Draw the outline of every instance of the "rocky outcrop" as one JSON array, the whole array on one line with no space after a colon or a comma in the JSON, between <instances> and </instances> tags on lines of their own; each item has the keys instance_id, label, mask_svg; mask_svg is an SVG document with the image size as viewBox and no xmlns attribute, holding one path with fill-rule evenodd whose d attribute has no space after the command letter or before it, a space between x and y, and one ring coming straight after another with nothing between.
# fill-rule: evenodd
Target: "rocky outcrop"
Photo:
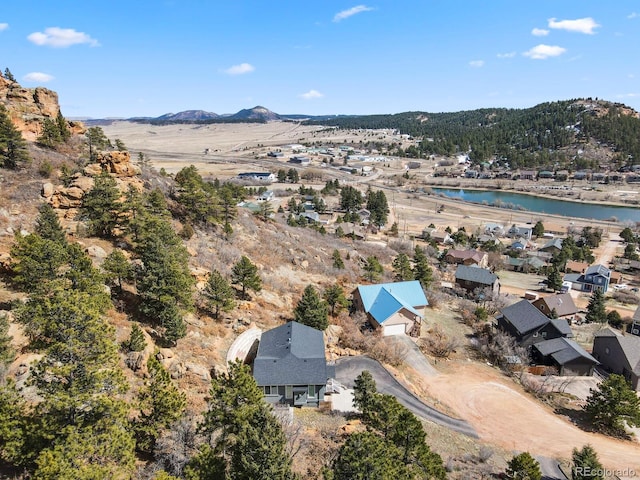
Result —
<instances>
[{"instance_id":1,"label":"rocky outcrop","mask_svg":"<svg viewBox=\"0 0 640 480\"><path fill-rule=\"evenodd\" d=\"M26 140L35 142L41 131L41 125L44 118L55 119L60 111L57 93L44 87L26 88L17 83L0 76L0 101L7 109L10 119ZM69 122L69 126L72 133L81 134L86 130L82 122Z\"/></svg>"},{"instance_id":2,"label":"rocky outcrop","mask_svg":"<svg viewBox=\"0 0 640 480\"><path fill-rule=\"evenodd\" d=\"M132 177L142 173L139 167L131 163L130 151L106 151L96 153L96 162L88 165L84 170L85 174L90 175L97 175L104 171L117 177Z\"/></svg>"}]
</instances>

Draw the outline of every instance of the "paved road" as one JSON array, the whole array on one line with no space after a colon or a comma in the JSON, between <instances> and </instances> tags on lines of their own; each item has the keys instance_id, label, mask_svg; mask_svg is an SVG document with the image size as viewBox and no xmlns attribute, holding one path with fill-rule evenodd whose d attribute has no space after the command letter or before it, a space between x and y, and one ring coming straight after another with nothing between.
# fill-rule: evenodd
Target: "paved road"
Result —
<instances>
[{"instance_id":1,"label":"paved road","mask_svg":"<svg viewBox=\"0 0 640 480\"><path fill-rule=\"evenodd\" d=\"M560 469L559 466L558 461L554 459L548 457L536 456L535 458L539 463L541 468L542 476L542 480L567 480L567 478Z\"/></svg>"},{"instance_id":2,"label":"paved road","mask_svg":"<svg viewBox=\"0 0 640 480\"><path fill-rule=\"evenodd\" d=\"M425 419L471 437L478 438L477 434L469 422L451 417L425 404L413 394L396 379L377 361L365 356L345 357L336 360L336 380L349 388L353 388L355 378L364 370L368 370L376 382L378 392L394 396L403 405L417 415Z\"/></svg>"}]
</instances>

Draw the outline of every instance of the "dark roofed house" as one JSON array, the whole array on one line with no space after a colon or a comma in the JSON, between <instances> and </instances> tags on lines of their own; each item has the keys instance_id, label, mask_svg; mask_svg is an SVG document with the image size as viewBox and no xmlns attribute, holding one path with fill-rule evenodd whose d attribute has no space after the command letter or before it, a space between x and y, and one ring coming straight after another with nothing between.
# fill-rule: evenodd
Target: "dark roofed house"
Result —
<instances>
[{"instance_id":1,"label":"dark roofed house","mask_svg":"<svg viewBox=\"0 0 640 480\"><path fill-rule=\"evenodd\" d=\"M539 249L541 251L555 253L559 252L563 249L562 248L563 239L558 238L554 238L550 240L544 245L544 246Z\"/></svg>"},{"instance_id":2,"label":"dark roofed house","mask_svg":"<svg viewBox=\"0 0 640 480\"><path fill-rule=\"evenodd\" d=\"M269 403L281 403L297 406L318 406L324 399L328 379L334 376L333 370L326 362L323 332L296 322L290 322L286 324L263 333L261 337L253 367L253 375L258 386L262 388Z\"/></svg>"},{"instance_id":3,"label":"dark roofed house","mask_svg":"<svg viewBox=\"0 0 640 480\"><path fill-rule=\"evenodd\" d=\"M497 275L486 269L480 267L474 266L459 265L456 270L455 275L455 284L464 289L468 292L472 292L477 289L483 289L488 288L495 294L499 294L500 290L500 284Z\"/></svg>"},{"instance_id":4,"label":"dark roofed house","mask_svg":"<svg viewBox=\"0 0 640 480\"><path fill-rule=\"evenodd\" d=\"M631 384L636 391L640 391L640 337L633 335L623 335L608 327L596 333L593 346L593 355L608 372L623 375Z\"/></svg>"},{"instance_id":5,"label":"dark roofed house","mask_svg":"<svg viewBox=\"0 0 640 480\"><path fill-rule=\"evenodd\" d=\"M532 354L533 360L537 363L556 367L560 376L588 376L592 375L594 367L600 363L575 342L567 338L561 337L540 342L533 345Z\"/></svg>"},{"instance_id":6,"label":"dark roofed house","mask_svg":"<svg viewBox=\"0 0 640 480\"><path fill-rule=\"evenodd\" d=\"M510 335L522 346L529 346L540 341L563 337L571 337L572 333L567 321L563 319L556 319L552 320L543 314L527 300L522 300L502 309L501 314L497 318L497 328Z\"/></svg>"},{"instance_id":7,"label":"dark roofed house","mask_svg":"<svg viewBox=\"0 0 640 480\"><path fill-rule=\"evenodd\" d=\"M564 293L542 297L532 302L534 306L540 310L545 315L550 318L554 309L558 319L559 318L574 319L579 310L574 303L573 299L569 293Z\"/></svg>"}]
</instances>

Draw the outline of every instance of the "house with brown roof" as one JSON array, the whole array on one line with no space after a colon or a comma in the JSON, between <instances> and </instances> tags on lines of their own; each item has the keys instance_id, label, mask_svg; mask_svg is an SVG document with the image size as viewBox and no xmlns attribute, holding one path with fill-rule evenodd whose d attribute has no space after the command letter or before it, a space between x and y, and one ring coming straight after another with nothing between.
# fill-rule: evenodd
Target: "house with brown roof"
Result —
<instances>
[{"instance_id":1,"label":"house with brown roof","mask_svg":"<svg viewBox=\"0 0 640 480\"><path fill-rule=\"evenodd\" d=\"M476 265L483 268L486 268L488 264L488 256L486 252L475 250L462 250L450 249L445 256L445 262L453 264L472 265Z\"/></svg>"},{"instance_id":2,"label":"house with brown roof","mask_svg":"<svg viewBox=\"0 0 640 480\"><path fill-rule=\"evenodd\" d=\"M568 320L573 320L579 311L569 293L564 293L542 297L532 302L532 304L548 317L551 318L555 310L555 318L564 318Z\"/></svg>"},{"instance_id":3,"label":"house with brown roof","mask_svg":"<svg viewBox=\"0 0 640 480\"><path fill-rule=\"evenodd\" d=\"M569 261L567 261L565 268L565 272L568 273L576 273L581 274L585 272L589 265L587 262Z\"/></svg>"},{"instance_id":4,"label":"house with brown roof","mask_svg":"<svg viewBox=\"0 0 640 480\"><path fill-rule=\"evenodd\" d=\"M630 382L632 387L636 390L640 390L640 337L633 335L624 335L608 327L596 333L593 345L593 355L608 372L622 375Z\"/></svg>"}]
</instances>

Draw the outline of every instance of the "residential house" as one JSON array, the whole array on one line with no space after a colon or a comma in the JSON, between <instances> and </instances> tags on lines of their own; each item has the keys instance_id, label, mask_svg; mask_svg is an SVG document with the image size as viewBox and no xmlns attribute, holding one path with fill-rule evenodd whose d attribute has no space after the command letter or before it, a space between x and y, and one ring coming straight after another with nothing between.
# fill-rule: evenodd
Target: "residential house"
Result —
<instances>
[{"instance_id":1,"label":"residential house","mask_svg":"<svg viewBox=\"0 0 640 480\"><path fill-rule=\"evenodd\" d=\"M425 228L423 231L423 238L428 241L432 240L439 244L449 244L454 243L450 236L448 232L439 230L434 228Z\"/></svg>"},{"instance_id":2,"label":"residential house","mask_svg":"<svg viewBox=\"0 0 640 480\"><path fill-rule=\"evenodd\" d=\"M594 368L600 362L587 352L574 341L564 337L559 337L534 344L532 350L532 360L536 363L556 367L560 376L591 376Z\"/></svg>"},{"instance_id":3,"label":"residential house","mask_svg":"<svg viewBox=\"0 0 640 480\"><path fill-rule=\"evenodd\" d=\"M545 245L538 249L540 250L540 251L552 253L552 254L560 252L562 248L563 239L558 238L554 238L550 240L549 240Z\"/></svg>"},{"instance_id":4,"label":"residential house","mask_svg":"<svg viewBox=\"0 0 640 480\"><path fill-rule=\"evenodd\" d=\"M510 249L515 250L522 251L529 247L529 242L526 240L521 238L521 239L514 241L509 247Z\"/></svg>"},{"instance_id":5,"label":"residential house","mask_svg":"<svg viewBox=\"0 0 640 480\"><path fill-rule=\"evenodd\" d=\"M640 337L640 307L637 307L632 318L632 322L628 327L627 332Z\"/></svg>"},{"instance_id":6,"label":"residential house","mask_svg":"<svg viewBox=\"0 0 640 480\"><path fill-rule=\"evenodd\" d=\"M587 179L588 175L588 172L584 171L577 171L573 174L573 178L576 180L583 180Z\"/></svg>"},{"instance_id":7,"label":"residential house","mask_svg":"<svg viewBox=\"0 0 640 480\"><path fill-rule=\"evenodd\" d=\"M529 226L520 226L512 225L507 232L507 236L511 238L518 238L527 240L531 240L533 232L533 228Z\"/></svg>"},{"instance_id":8,"label":"residential house","mask_svg":"<svg viewBox=\"0 0 640 480\"><path fill-rule=\"evenodd\" d=\"M541 341L562 337L569 338L573 336L569 325L567 321L563 319L550 319L527 300L522 300L518 302L506 307L501 310L501 314L497 318L497 328L513 337L517 343L523 346L530 346Z\"/></svg>"},{"instance_id":9,"label":"residential house","mask_svg":"<svg viewBox=\"0 0 640 480\"><path fill-rule=\"evenodd\" d=\"M596 333L593 345L593 355L601 364L606 371L624 376L631 384L636 391L640 391L640 337L633 335L624 335L608 327Z\"/></svg>"},{"instance_id":10,"label":"residential house","mask_svg":"<svg viewBox=\"0 0 640 480\"><path fill-rule=\"evenodd\" d=\"M567 229L566 226L558 223L549 222L543 224L544 228L544 232L545 234L556 235L562 235L566 234Z\"/></svg>"},{"instance_id":11,"label":"residential house","mask_svg":"<svg viewBox=\"0 0 640 480\"><path fill-rule=\"evenodd\" d=\"M475 250L462 250L450 249L445 256L445 260L447 263L468 265L476 265L480 267L486 268L488 263L488 256L486 252Z\"/></svg>"},{"instance_id":12,"label":"residential house","mask_svg":"<svg viewBox=\"0 0 640 480\"><path fill-rule=\"evenodd\" d=\"M526 273L533 272L538 272L542 270L548 264L545 260L539 257L535 256L527 257L523 258L511 257L507 255L505 257L505 261L508 268L513 271Z\"/></svg>"},{"instance_id":13,"label":"residential house","mask_svg":"<svg viewBox=\"0 0 640 480\"><path fill-rule=\"evenodd\" d=\"M596 290L606 293L608 289L611 279L611 271L606 267L600 264L596 264L588 267L583 274L569 274L565 275L564 281L571 282L574 289L586 292L592 292Z\"/></svg>"},{"instance_id":14,"label":"residential house","mask_svg":"<svg viewBox=\"0 0 640 480\"><path fill-rule=\"evenodd\" d=\"M238 174L238 178L242 180L252 180L262 182L273 182L277 180L277 178L275 174L268 172L244 172Z\"/></svg>"},{"instance_id":15,"label":"residential house","mask_svg":"<svg viewBox=\"0 0 640 480\"><path fill-rule=\"evenodd\" d=\"M500 283L497 275L486 269L476 266L459 265L456 270L455 275L455 281L456 285L471 293L478 289L482 290L487 289L495 294L499 294L500 290Z\"/></svg>"},{"instance_id":16,"label":"residential house","mask_svg":"<svg viewBox=\"0 0 640 480\"><path fill-rule=\"evenodd\" d=\"M554 178L554 174L552 171L548 171L544 170L538 173L538 178L541 179L550 179Z\"/></svg>"},{"instance_id":17,"label":"residential house","mask_svg":"<svg viewBox=\"0 0 640 480\"><path fill-rule=\"evenodd\" d=\"M568 273L572 273L583 274L589 266L590 265L586 262L571 261L567 261L565 268L565 272Z\"/></svg>"},{"instance_id":18,"label":"residential house","mask_svg":"<svg viewBox=\"0 0 640 480\"><path fill-rule=\"evenodd\" d=\"M292 156L289 160L290 163L297 164L302 166L306 166L310 164L310 160L308 157L302 156Z\"/></svg>"},{"instance_id":19,"label":"residential house","mask_svg":"<svg viewBox=\"0 0 640 480\"><path fill-rule=\"evenodd\" d=\"M537 175L536 171L532 170L521 170L519 174L519 179L524 180L535 180Z\"/></svg>"},{"instance_id":20,"label":"residential house","mask_svg":"<svg viewBox=\"0 0 640 480\"><path fill-rule=\"evenodd\" d=\"M316 329L294 322L289 322L283 325L263 333L259 342L257 354L253 366L253 375L257 384L264 392L266 401L273 404L280 403L295 406L318 406L323 402L328 379L334 376L334 369L326 363L323 333Z\"/></svg>"},{"instance_id":21,"label":"residential house","mask_svg":"<svg viewBox=\"0 0 640 480\"><path fill-rule=\"evenodd\" d=\"M610 285L614 285L618 284L623 283L623 277L621 272L614 271L610 271Z\"/></svg>"},{"instance_id":22,"label":"residential house","mask_svg":"<svg viewBox=\"0 0 640 480\"><path fill-rule=\"evenodd\" d=\"M541 297L531 303L550 319L555 311L556 318L564 318L570 321L576 319L576 315L579 311L569 293L564 293Z\"/></svg>"},{"instance_id":23,"label":"residential house","mask_svg":"<svg viewBox=\"0 0 640 480\"><path fill-rule=\"evenodd\" d=\"M414 336L419 336L421 324L424 318L424 310L429 305L419 280L360 286L352 293L353 299L353 306L356 310L365 312L370 322L375 329L381 329L383 336L408 334Z\"/></svg>"},{"instance_id":24,"label":"residential house","mask_svg":"<svg viewBox=\"0 0 640 480\"><path fill-rule=\"evenodd\" d=\"M495 223L486 223L484 229L484 230L486 234L490 234L496 237L500 237L504 235L505 233L505 229L504 225L499 224Z\"/></svg>"},{"instance_id":25,"label":"residential house","mask_svg":"<svg viewBox=\"0 0 640 480\"><path fill-rule=\"evenodd\" d=\"M266 190L259 195L257 199L259 201L272 201L275 197L275 193L271 190Z\"/></svg>"}]
</instances>

